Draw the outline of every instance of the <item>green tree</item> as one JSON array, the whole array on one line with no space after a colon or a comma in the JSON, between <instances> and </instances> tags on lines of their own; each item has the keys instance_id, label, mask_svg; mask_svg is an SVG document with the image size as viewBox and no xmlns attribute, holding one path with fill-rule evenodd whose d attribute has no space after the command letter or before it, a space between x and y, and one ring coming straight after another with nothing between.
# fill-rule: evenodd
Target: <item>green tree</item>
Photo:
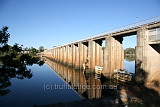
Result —
<instances>
[{"instance_id":1,"label":"green tree","mask_svg":"<svg viewBox=\"0 0 160 107\"><path fill-rule=\"evenodd\" d=\"M28 50L27 46L25 49L24 47L24 51L28 51Z\"/></svg>"},{"instance_id":2,"label":"green tree","mask_svg":"<svg viewBox=\"0 0 160 107\"><path fill-rule=\"evenodd\" d=\"M124 50L124 54L135 54L135 48L128 48Z\"/></svg>"},{"instance_id":3,"label":"green tree","mask_svg":"<svg viewBox=\"0 0 160 107\"><path fill-rule=\"evenodd\" d=\"M39 52L43 52L44 51L44 47L42 46L39 47Z\"/></svg>"},{"instance_id":4,"label":"green tree","mask_svg":"<svg viewBox=\"0 0 160 107\"><path fill-rule=\"evenodd\" d=\"M44 61L41 61L39 57L35 57L29 54L24 54L20 51L22 51L22 44L20 47L18 44L14 44L13 46L8 45L8 40L10 35L7 30L8 30L8 27L3 27L1 31L0 29L0 95L2 96L7 94L11 91L6 87L11 86L11 84L10 79L13 78L23 79L26 78L30 78L32 77L32 73L30 69L29 71L26 66L36 64L43 65Z\"/></svg>"},{"instance_id":5,"label":"green tree","mask_svg":"<svg viewBox=\"0 0 160 107\"><path fill-rule=\"evenodd\" d=\"M39 52L38 51L36 48L32 47L30 49L30 54L34 56L37 56L35 55Z\"/></svg>"},{"instance_id":6,"label":"green tree","mask_svg":"<svg viewBox=\"0 0 160 107\"><path fill-rule=\"evenodd\" d=\"M7 30L9 29L7 28L9 27L6 26L2 27L2 30L0 30L0 45L4 45L7 44L8 40L10 36L10 35Z\"/></svg>"}]
</instances>

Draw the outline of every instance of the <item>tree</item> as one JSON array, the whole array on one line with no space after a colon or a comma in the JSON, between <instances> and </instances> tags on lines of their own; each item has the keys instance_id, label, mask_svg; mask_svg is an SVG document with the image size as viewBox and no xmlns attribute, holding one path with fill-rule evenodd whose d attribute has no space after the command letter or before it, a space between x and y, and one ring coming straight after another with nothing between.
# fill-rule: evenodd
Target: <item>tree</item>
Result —
<instances>
[{"instance_id":1,"label":"tree","mask_svg":"<svg viewBox=\"0 0 160 107\"><path fill-rule=\"evenodd\" d=\"M28 51L28 50L27 46L25 49L24 47L24 51Z\"/></svg>"},{"instance_id":2,"label":"tree","mask_svg":"<svg viewBox=\"0 0 160 107\"><path fill-rule=\"evenodd\" d=\"M39 47L39 52L43 52L44 51L44 47L42 46Z\"/></svg>"},{"instance_id":3,"label":"tree","mask_svg":"<svg viewBox=\"0 0 160 107\"><path fill-rule=\"evenodd\" d=\"M128 48L124 50L124 53L127 54L135 54L135 48Z\"/></svg>"},{"instance_id":4,"label":"tree","mask_svg":"<svg viewBox=\"0 0 160 107\"><path fill-rule=\"evenodd\" d=\"M10 35L7 30L9 29L7 28L9 27L5 26L1 28L3 29L1 30L0 31L0 45L5 45L7 43L10 36Z\"/></svg>"},{"instance_id":5,"label":"tree","mask_svg":"<svg viewBox=\"0 0 160 107\"><path fill-rule=\"evenodd\" d=\"M39 51L35 48L31 47L30 50L30 54L34 56L36 56L36 55L38 52Z\"/></svg>"},{"instance_id":6,"label":"tree","mask_svg":"<svg viewBox=\"0 0 160 107\"><path fill-rule=\"evenodd\" d=\"M26 78L31 78L32 76L32 71L27 69L27 65L39 64L40 66L43 65L44 61L41 61L39 57L35 57L29 54L24 54L20 51L22 51L22 44L20 47L19 44L15 44L12 46L8 45L7 43L10 35L7 30L8 30L8 27L3 27L1 31L0 29L0 95L2 96L7 94L11 91L6 87L11 86L11 84L10 79L13 78L23 79Z\"/></svg>"}]
</instances>

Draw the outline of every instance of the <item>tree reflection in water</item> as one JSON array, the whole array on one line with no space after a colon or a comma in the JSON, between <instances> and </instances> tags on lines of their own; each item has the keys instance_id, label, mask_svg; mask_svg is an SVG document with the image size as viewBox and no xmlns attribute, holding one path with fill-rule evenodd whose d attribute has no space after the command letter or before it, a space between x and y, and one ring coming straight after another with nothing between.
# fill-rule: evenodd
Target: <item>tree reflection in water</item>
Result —
<instances>
[{"instance_id":1,"label":"tree reflection in water","mask_svg":"<svg viewBox=\"0 0 160 107\"><path fill-rule=\"evenodd\" d=\"M7 30L8 30L8 27L3 27L1 31L0 29L0 96L4 96L9 93L11 92L9 91L11 90L7 89L10 85L11 87L11 79L13 78L22 79L27 78L31 78L33 76L30 69L27 69L27 66L32 66L30 65L36 64L43 65L44 61L41 61L39 57L36 56L36 57L30 54L23 54L22 51L22 46L20 46L17 44L11 46L7 44L8 40L8 39L10 35Z\"/></svg>"},{"instance_id":2,"label":"tree reflection in water","mask_svg":"<svg viewBox=\"0 0 160 107\"><path fill-rule=\"evenodd\" d=\"M124 59L130 62L133 61L135 61L135 55L124 55Z\"/></svg>"},{"instance_id":3,"label":"tree reflection in water","mask_svg":"<svg viewBox=\"0 0 160 107\"><path fill-rule=\"evenodd\" d=\"M29 55L26 55L25 54L26 57L24 59L24 61L22 57L23 57L25 56L23 55L21 55L20 59L10 59L9 55L8 57L6 56L2 58L0 58L6 61L5 63L1 64L0 69L0 96L4 96L9 93L10 93L10 90L6 88L10 86L11 86L11 79L13 78L22 79L26 78L30 79L33 76L31 70L26 67L27 65L31 65L36 64L43 65L44 62L39 60L39 58L33 58L30 56L30 62L25 60L28 60L27 56L28 56L29 58Z\"/></svg>"}]
</instances>

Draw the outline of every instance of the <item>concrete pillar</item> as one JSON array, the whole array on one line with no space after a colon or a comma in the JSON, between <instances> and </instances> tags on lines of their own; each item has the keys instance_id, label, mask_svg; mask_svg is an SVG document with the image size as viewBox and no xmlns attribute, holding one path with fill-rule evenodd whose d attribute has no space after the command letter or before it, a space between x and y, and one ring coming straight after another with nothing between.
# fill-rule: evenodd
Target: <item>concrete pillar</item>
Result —
<instances>
[{"instance_id":1,"label":"concrete pillar","mask_svg":"<svg viewBox=\"0 0 160 107\"><path fill-rule=\"evenodd\" d=\"M75 54L76 50L75 52L75 46L76 45L72 44L72 65L75 66L76 58L76 52Z\"/></svg>"},{"instance_id":2,"label":"concrete pillar","mask_svg":"<svg viewBox=\"0 0 160 107\"><path fill-rule=\"evenodd\" d=\"M80 67L81 70L83 67L84 59L84 55L83 50L84 52L83 48L84 50L84 44L81 43L83 42L79 42L79 59L80 63L79 61Z\"/></svg>"},{"instance_id":3,"label":"concrete pillar","mask_svg":"<svg viewBox=\"0 0 160 107\"><path fill-rule=\"evenodd\" d=\"M66 49L65 45L63 49L64 51L64 65L66 62Z\"/></svg>"},{"instance_id":4,"label":"concrete pillar","mask_svg":"<svg viewBox=\"0 0 160 107\"><path fill-rule=\"evenodd\" d=\"M56 48L56 61L58 61L58 48Z\"/></svg>"},{"instance_id":5,"label":"concrete pillar","mask_svg":"<svg viewBox=\"0 0 160 107\"><path fill-rule=\"evenodd\" d=\"M146 58L147 55L143 49L147 50L146 49L148 48L145 46L146 44L146 42L144 46L144 44L143 44L145 39L147 39L146 34L147 36L147 31L144 27L143 29L139 29L139 31L137 33L137 39L136 54L136 80L141 82L145 81L147 74L148 73L144 71L148 69L145 69L144 67L144 63L147 62L147 56Z\"/></svg>"},{"instance_id":6,"label":"concrete pillar","mask_svg":"<svg viewBox=\"0 0 160 107\"><path fill-rule=\"evenodd\" d=\"M52 57L52 48L50 51L51 59Z\"/></svg>"},{"instance_id":7,"label":"concrete pillar","mask_svg":"<svg viewBox=\"0 0 160 107\"><path fill-rule=\"evenodd\" d=\"M68 47L68 65L71 66L72 60L72 54L71 45L66 46Z\"/></svg>"},{"instance_id":8,"label":"concrete pillar","mask_svg":"<svg viewBox=\"0 0 160 107\"><path fill-rule=\"evenodd\" d=\"M102 66L102 59L103 61L102 56L102 41L101 40L97 40L95 43L95 65L98 66Z\"/></svg>"},{"instance_id":9,"label":"concrete pillar","mask_svg":"<svg viewBox=\"0 0 160 107\"><path fill-rule=\"evenodd\" d=\"M55 62L57 58L57 49L55 47Z\"/></svg>"},{"instance_id":10,"label":"concrete pillar","mask_svg":"<svg viewBox=\"0 0 160 107\"><path fill-rule=\"evenodd\" d=\"M53 59L55 59L55 49L53 49Z\"/></svg>"},{"instance_id":11,"label":"concrete pillar","mask_svg":"<svg viewBox=\"0 0 160 107\"><path fill-rule=\"evenodd\" d=\"M64 50L62 46L61 50L62 49L61 55L62 53L62 58L61 62L64 63Z\"/></svg>"},{"instance_id":12,"label":"concrete pillar","mask_svg":"<svg viewBox=\"0 0 160 107\"><path fill-rule=\"evenodd\" d=\"M55 50L56 56L55 60L56 58L56 62L58 58L57 57L57 47Z\"/></svg>"},{"instance_id":13,"label":"concrete pillar","mask_svg":"<svg viewBox=\"0 0 160 107\"><path fill-rule=\"evenodd\" d=\"M61 64L62 62L62 48L60 46L59 51L59 60Z\"/></svg>"},{"instance_id":14,"label":"concrete pillar","mask_svg":"<svg viewBox=\"0 0 160 107\"><path fill-rule=\"evenodd\" d=\"M79 69L79 44L75 44L75 65L76 69Z\"/></svg>"},{"instance_id":15,"label":"concrete pillar","mask_svg":"<svg viewBox=\"0 0 160 107\"><path fill-rule=\"evenodd\" d=\"M54 49L54 60L56 60L56 49Z\"/></svg>"},{"instance_id":16,"label":"concrete pillar","mask_svg":"<svg viewBox=\"0 0 160 107\"><path fill-rule=\"evenodd\" d=\"M70 63L72 67L73 65L73 50L72 46L74 45L70 45L70 54L71 58L70 56Z\"/></svg>"},{"instance_id":17,"label":"concrete pillar","mask_svg":"<svg viewBox=\"0 0 160 107\"><path fill-rule=\"evenodd\" d=\"M142 82L146 82L147 80L150 81L151 77L156 77L155 73L160 71L160 65L159 67L160 61L160 45L158 44L149 44L149 29L148 31L147 26L142 26L141 29L138 30L137 35L137 39L136 56L136 80Z\"/></svg>"},{"instance_id":18,"label":"concrete pillar","mask_svg":"<svg viewBox=\"0 0 160 107\"><path fill-rule=\"evenodd\" d=\"M88 52L88 56L89 64L88 63L89 70L90 68L92 72L93 71L95 66L95 41L91 40L89 40Z\"/></svg>"},{"instance_id":19,"label":"concrete pillar","mask_svg":"<svg viewBox=\"0 0 160 107\"><path fill-rule=\"evenodd\" d=\"M56 61L58 61L58 48L56 48Z\"/></svg>"},{"instance_id":20,"label":"concrete pillar","mask_svg":"<svg viewBox=\"0 0 160 107\"><path fill-rule=\"evenodd\" d=\"M108 51L112 49L110 49L111 47L111 37L107 36L105 39L106 44L105 42L106 45L104 51L104 56L103 69L103 74L104 72L106 76L106 73L110 73L111 69L110 71L111 67L110 69L110 59L111 61L110 56L110 51Z\"/></svg>"},{"instance_id":21,"label":"concrete pillar","mask_svg":"<svg viewBox=\"0 0 160 107\"><path fill-rule=\"evenodd\" d=\"M58 48L58 63L60 60L60 48Z\"/></svg>"},{"instance_id":22,"label":"concrete pillar","mask_svg":"<svg viewBox=\"0 0 160 107\"><path fill-rule=\"evenodd\" d=\"M52 58L52 60L54 56L53 49L51 49Z\"/></svg>"},{"instance_id":23,"label":"concrete pillar","mask_svg":"<svg viewBox=\"0 0 160 107\"><path fill-rule=\"evenodd\" d=\"M87 54L88 48L87 50L88 46L88 41L87 43L83 43L83 58L85 63L87 59Z\"/></svg>"},{"instance_id":24,"label":"concrete pillar","mask_svg":"<svg viewBox=\"0 0 160 107\"><path fill-rule=\"evenodd\" d=\"M56 49L54 47L54 61L56 57Z\"/></svg>"},{"instance_id":25,"label":"concrete pillar","mask_svg":"<svg viewBox=\"0 0 160 107\"><path fill-rule=\"evenodd\" d=\"M107 36L106 39L106 46L104 52L104 64L103 73L106 75L111 75L109 74L114 72L114 70L116 70L117 68L117 70L125 68L123 67L124 63L123 65L124 61L124 51L122 45L123 38L119 37L115 37Z\"/></svg>"},{"instance_id":26,"label":"concrete pillar","mask_svg":"<svg viewBox=\"0 0 160 107\"><path fill-rule=\"evenodd\" d=\"M63 47L61 47L61 63L63 63Z\"/></svg>"},{"instance_id":27,"label":"concrete pillar","mask_svg":"<svg viewBox=\"0 0 160 107\"><path fill-rule=\"evenodd\" d=\"M63 47L61 47L61 54L60 52L61 58L61 63L63 63Z\"/></svg>"},{"instance_id":28,"label":"concrete pillar","mask_svg":"<svg viewBox=\"0 0 160 107\"><path fill-rule=\"evenodd\" d=\"M66 63L65 63L67 66L68 62L68 46L65 46L66 51L65 55L66 53Z\"/></svg>"},{"instance_id":29,"label":"concrete pillar","mask_svg":"<svg viewBox=\"0 0 160 107\"><path fill-rule=\"evenodd\" d=\"M59 51L59 60L61 64L62 58L62 54L61 50L62 52L61 48L60 46Z\"/></svg>"},{"instance_id":30,"label":"concrete pillar","mask_svg":"<svg viewBox=\"0 0 160 107\"><path fill-rule=\"evenodd\" d=\"M67 59L68 55L68 50L66 45L65 48L65 63L66 65L68 61L68 57Z\"/></svg>"}]
</instances>

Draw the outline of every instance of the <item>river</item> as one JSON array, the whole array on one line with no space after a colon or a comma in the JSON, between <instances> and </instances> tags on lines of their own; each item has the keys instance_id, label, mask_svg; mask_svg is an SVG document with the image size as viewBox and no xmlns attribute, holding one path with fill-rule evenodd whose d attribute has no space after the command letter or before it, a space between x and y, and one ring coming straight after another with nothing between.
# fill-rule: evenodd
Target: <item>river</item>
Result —
<instances>
[{"instance_id":1,"label":"river","mask_svg":"<svg viewBox=\"0 0 160 107\"><path fill-rule=\"evenodd\" d=\"M32 107L35 105L41 105L58 103L63 102L69 102L76 101L80 100L84 98L88 99L105 97L109 95L107 91L102 90L104 89L96 88L102 85L105 85L107 89L112 89L116 88L116 85L107 83L103 80L99 78L104 78L99 75L92 74L81 70L75 70L74 68L70 68L58 63L48 60L47 63L40 67L39 65L28 66L28 69L31 69L33 76L31 79L21 79L13 78L10 80L11 84L11 86L5 88L10 89L10 93L9 93L4 96L0 96L0 103L1 107ZM130 72L134 73L135 67L134 69L135 64L134 61L132 61L124 60L124 67ZM71 85L73 89L70 88ZM83 86L87 86L87 88L85 87Z\"/></svg>"}]
</instances>

